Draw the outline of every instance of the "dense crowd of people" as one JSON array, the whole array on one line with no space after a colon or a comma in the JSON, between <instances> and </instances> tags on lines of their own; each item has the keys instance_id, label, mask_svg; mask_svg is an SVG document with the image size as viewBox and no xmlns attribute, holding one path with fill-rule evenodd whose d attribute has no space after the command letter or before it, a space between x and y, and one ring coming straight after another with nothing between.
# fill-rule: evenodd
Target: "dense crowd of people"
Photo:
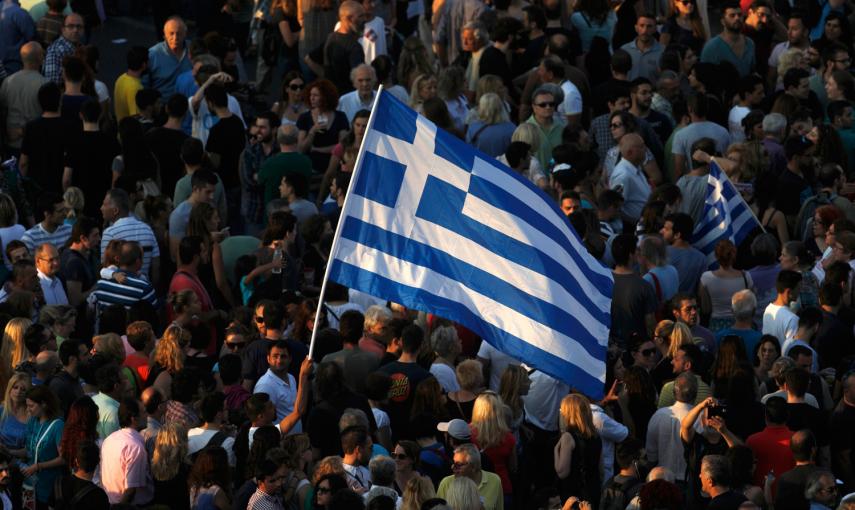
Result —
<instances>
[{"instance_id":1,"label":"dense crowd of people","mask_svg":"<svg viewBox=\"0 0 855 510\"><path fill-rule=\"evenodd\" d=\"M855 186L853 3L849 0L622 0L198 0L180 1L50 0L43 2L0 0L0 250L0 501L3 510L134 508L276 510L812 509L855 509L855 436ZM330 282L320 296L332 241L379 86L438 125L526 178L555 202L592 256L613 270L614 290L603 394L589 395L499 350L459 323ZM711 166L726 173L760 224L744 239L719 241L708 254L693 247L693 234L703 219ZM116 15L150 16L159 43L127 48L127 70L114 81L101 81L97 35Z\"/></svg>"}]
</instances>

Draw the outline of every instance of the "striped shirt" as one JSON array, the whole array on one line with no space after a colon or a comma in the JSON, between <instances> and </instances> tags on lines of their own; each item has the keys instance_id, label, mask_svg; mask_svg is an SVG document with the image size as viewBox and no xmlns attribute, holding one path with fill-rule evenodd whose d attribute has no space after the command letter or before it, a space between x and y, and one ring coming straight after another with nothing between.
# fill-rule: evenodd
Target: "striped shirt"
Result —
<instances>
[{"instance_id":1,"label":"striped shirt","mask_svg":"<svg viewBox=\"0 0 855 510\"><path fill-rule=\"evenodd\" d=\"M20 239L26 246L30 254L34 253L35 248L44 243L49 243L53 245L58 249L64 246L67 241L70 237L72 228L70 225L63 224L57 227L53 233L47 231L43 228L42 223L38 223L33 227L26 231Z\"/></svg>"},{"instance_id":2,"label":"striped shirt","mask_svg":"<svg viewBox=\"0 0 855 510\"><path fill-rule=\"evenodd\" d=\"M158 243L151 227L145 223L135 218L128 216L117 220L109 227L104 230L101 243L101 254L103 256L110 241L116 239L126 241L135 241L139 243L143 250L143 264L141 270L142 274L150 277L151 265L153 257L159 257L160 255Z\"/></svg>"},{"instance_id":3,"label":"striped shirt","mask_svg":"<svg viewBox=\"0 0 855 510\"><path fill-rule=\"evenodd\" d=\"M139 301L144 301L149 302L152 306L157 307L158 303L154 287L143 277L120 269L116 272L124 273L127 277L125 281L121 284L113 280L101 279L97 282L94 293L96 299L99 313L102 307L104 307L115 304L119 304L129 307Z\"/></svg>"}]
</instances>

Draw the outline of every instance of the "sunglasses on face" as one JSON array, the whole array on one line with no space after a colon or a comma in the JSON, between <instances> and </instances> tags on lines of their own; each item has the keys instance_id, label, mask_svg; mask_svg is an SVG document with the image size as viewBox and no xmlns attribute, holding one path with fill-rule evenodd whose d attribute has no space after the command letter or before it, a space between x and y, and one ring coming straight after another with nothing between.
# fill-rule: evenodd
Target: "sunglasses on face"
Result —
<instances>
[{"instance_id":1,"label":"sunglasses on face","mask_svg":"<svg viewBox=\"0 0 855 510\"><path fill-rule=\"evenodd\" d=\"M255 316L255 322L260 324L264 323L264 318L261 316Z\"/></svg>"},{"instance_id":2,"label":"sunglasses on face","mask_svg":"<svg viewBox=\"0 0 855 510\"><path fill-rule=\"evenodd\" d=\"M623 126L623 124L615 123L609 125L611 129L616 129L624 127Z\"/></svg>"},{"instance_id":3,"label":"sunglasses on face","mask_svg":"<svg viewBox=\"0 0 855 510\"><path fill-rule=\"evenodd\" d=\"M290 84L289 87L290 90L295 91L301 90L304 88L304 84Z\"/></svg>"},{"instance_id":4,"label":"sunglasses on face","mask_svg":"<svg viewBox=\"0 0 855 510\"><path fill-rule=\"evenodd\" d=\"M639 351L640 354L645 357L649 357L655 354L656 350L655 348L650 348Z\"/></svg>"},{"instance_id":5,"label":"sunglasses on face","mask_svg":"<svg viewBox=\"0 0 855 510\"><path fill-rule=\"evenodd\" d=\"M392 457L393 458L397 460L406 460L410 458L405 454L393 454Z\"/></svg>"},{"instance_id":6,"label":"sunglasses on face","mask_svg":"<svg viewBox=\"0 0 855 510\"><path fill-rule=\"evenodd\" d=\"M538 103L534 105L541 108L555 108L557 103L553 102L541 102L543 103Z\"/></svg>"},{"instance_id":7,"label":"sunglasses on face","mask_svg":"<svg viewBox=\"0 0 855 510\"><path fill-rule=\"evenodd\" d=\"M331 488L325 487L318 487L317 492L319 494L328 494L332 492Z\"/></svg>"}]
</instances>

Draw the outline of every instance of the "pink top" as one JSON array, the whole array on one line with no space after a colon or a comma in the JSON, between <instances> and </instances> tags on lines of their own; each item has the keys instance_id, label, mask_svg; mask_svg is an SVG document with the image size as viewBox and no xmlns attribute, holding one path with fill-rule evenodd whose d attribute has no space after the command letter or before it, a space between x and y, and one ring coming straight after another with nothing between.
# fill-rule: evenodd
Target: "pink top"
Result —
<instances>
[{"instance_id":1,"label":"pink top","mask_svg":"<svg viewBox=\"0 0 855 510\"><path fill-rule=\"evenodd\" d=\"M153 497L153 481L150 474L147 452L143 438L139 432L130 428L123 428L107 436L101 447L101 482L111 504L119 503L123 494L127 488L137 488L132 503L136 505L143 505L149 503Z\"/></svg>"}]
</instances>

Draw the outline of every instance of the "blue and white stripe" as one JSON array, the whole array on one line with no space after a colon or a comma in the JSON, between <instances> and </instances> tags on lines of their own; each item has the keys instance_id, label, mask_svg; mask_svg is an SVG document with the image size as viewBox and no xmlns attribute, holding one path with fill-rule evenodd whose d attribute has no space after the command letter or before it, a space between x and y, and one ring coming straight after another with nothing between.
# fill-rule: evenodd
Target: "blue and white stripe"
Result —
<instances>
[{"instance_id":1,"label":"blue and white stripe","mask_svg":"<svg viewBox=\"0 0 855 510\"><path fill-rule=\"evenodd\" d=\"M384 91L377 100L337 233L329 277L352 288L460 322L475 331L500 350L597 398L603 391L613 280L611 272L591 257L555 203L523 177L443 131Z\"/></svg>"},{"instance_id":2,"label":"blue and white stripe","mask_svg":"<svg viewBox=\"0 0 855 510\"><path fill-rule=\"evenodd\" d=\"M693 245L700 251L705 254L710 268L718 267L715 257L715 246L721 239L728 239L738 246L754 229L760 225L756 217L733 184L715 162L711 162L704 210L701 220L696 224L693 236Z\"/></svg>"}]
</instances>

